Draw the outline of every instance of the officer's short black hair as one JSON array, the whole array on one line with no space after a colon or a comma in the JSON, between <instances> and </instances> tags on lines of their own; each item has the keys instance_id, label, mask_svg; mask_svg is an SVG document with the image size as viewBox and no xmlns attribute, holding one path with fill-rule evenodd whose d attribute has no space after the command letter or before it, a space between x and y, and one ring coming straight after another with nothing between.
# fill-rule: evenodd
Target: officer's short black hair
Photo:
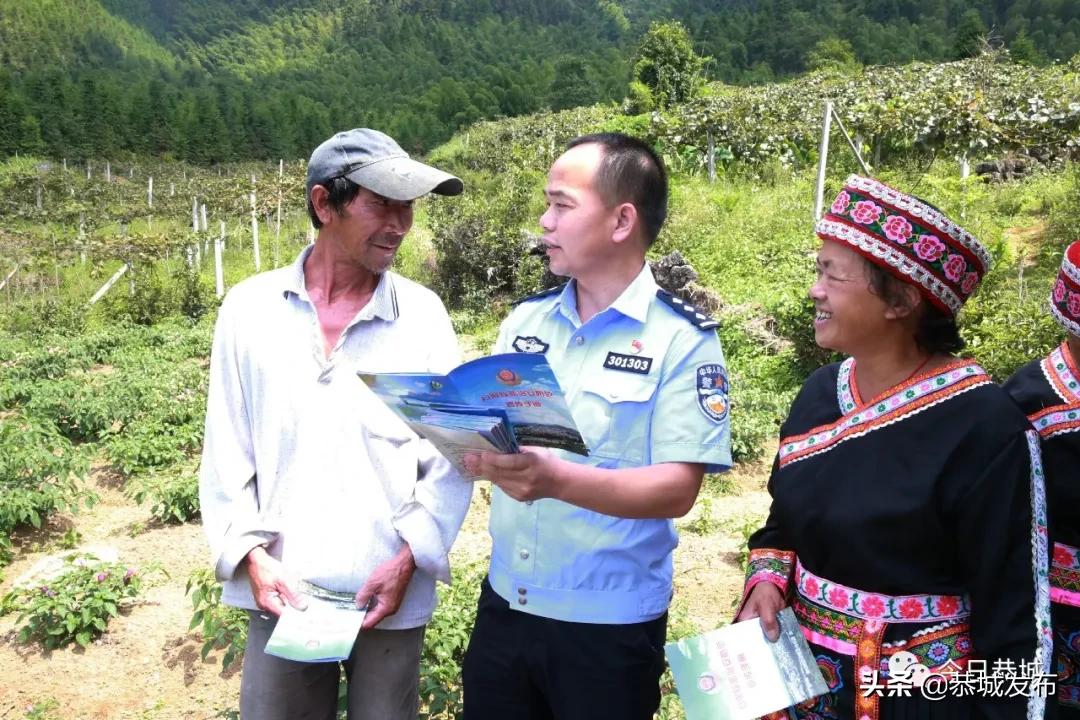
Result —
<instances>
[{"instance_id":1,"label":"officer's short black hair","mask_svg":"<svg viewBox=\"0 0 1080 720\"><path fill-rule=\"evenodd\" d=\"M627 201L635 206L640 217L647 247L655 241L666 219L668 196L668 185L666 171L660 158L648 144L636 138L620 133L597 133L577 137L568 143L567 149L588 144L596 144L602 147L603 155L595 176L595 188L609 207Z\"/></svg>"}]
</instances>

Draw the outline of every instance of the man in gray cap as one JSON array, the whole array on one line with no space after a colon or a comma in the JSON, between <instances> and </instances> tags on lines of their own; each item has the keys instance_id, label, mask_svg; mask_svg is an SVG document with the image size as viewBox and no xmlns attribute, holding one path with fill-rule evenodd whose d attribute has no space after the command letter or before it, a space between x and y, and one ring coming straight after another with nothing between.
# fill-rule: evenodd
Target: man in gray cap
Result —
<instances>
[{"instance_id":1,"label":"man in gray cap","mask_svg":"<svg viewBox=\"0 0 1080 720\"><path fill-rule=\"evenodd\" d=\"M250 277L233 288L222 302L215 330L200 485L203 521L225 603L251 611L242 675L240 713L247 720L336 717L339 663L300 663L263 652L282 612L302 611L309 603L301 582L353 596L356 605L369 610L344 666L348 682L349 717L353 720L415 720L419 664L424 630L435 605L435 580L450 581L447 553L463 519L472 489L428 443L416 437L357 378L356 372L445 372L459 363L459 350L446 310L435 293L388 270L413 220L413 200L428 193L457 196L463 189L460 179L412 159L389 136L371 129L340 132L316 148L309 161L306 187L309 214L319 236L290 266Z\"/></svg>"}]
</instances>

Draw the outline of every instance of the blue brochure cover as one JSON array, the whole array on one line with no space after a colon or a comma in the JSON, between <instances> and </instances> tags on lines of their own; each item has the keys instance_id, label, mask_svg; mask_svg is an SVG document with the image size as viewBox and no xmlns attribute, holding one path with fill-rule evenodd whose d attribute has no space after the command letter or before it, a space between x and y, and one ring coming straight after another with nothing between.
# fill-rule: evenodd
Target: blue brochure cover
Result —
<instances>
[{"instance_id":1,"label":"blue brochure cover","mask_svg":"<svg viewBox=\"0 0 1080 720\"><path fill-rule=\"evenodd\" d=\"M536 446L560 449L586 456L589 451L576 425L554 373L543 354L525 353L506 353L477 359L461 365L446 375L414 373L358 373L365 384L417 433L431 441L460 471L465 471L459 459L466 453L487 450L506 453L519 451L521 446Z\"/></svg>"}]
</instances>

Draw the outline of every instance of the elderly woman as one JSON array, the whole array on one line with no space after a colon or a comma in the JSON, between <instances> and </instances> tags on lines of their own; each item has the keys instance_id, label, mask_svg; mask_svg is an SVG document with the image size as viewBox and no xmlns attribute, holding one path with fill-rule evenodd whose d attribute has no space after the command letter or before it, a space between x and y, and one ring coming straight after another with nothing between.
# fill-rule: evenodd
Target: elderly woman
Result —
<instances>
[{"instance_id":1,"label":"elderly woman","mask_svg":"<svg viewBox=\"0 0 1080 720\"><path fill-rule=\"evenodd\" d=\"M1055 666L1060 719L1080 720L1080 242L1075 242L1067 250L1050 298L1050 311L1067 333L1067 338L1047 356L1021 367L1004 386L1020 406L1040 435L1047 487L1047 495L1052 545L1050 574Z\"/></svg>"},{"instance_id":2,"label":"elderly woman","mask_svg":"<svg viewBox=\"0 0 1080 720\"><path fill-rule=\"evenodd\" d=\"M879 720L926 718L1041 718L1045 699L1036 692L1018 698L1005 678L1002 687L945 688L943 678L967 668L974 674L986 660L986 675L1018 672L1028 677L1048 672L1049 631L1045 509L1038 440L1023 414L977 363L953 355L962 348L954 317L988 270L990 256L978 241L932 206L873 179L851 176L816 230L823 242L816 258L817 279L809 291L815 305L815 342L849 357L819 369L807 379L781 428L781 441L769 483L772 503L765 525L750 538L749 568L738 620L759 617L767 636L776 638L776 613L790 603L831 691L778 715L784 718Z\"/></svg>"}]
</instances>

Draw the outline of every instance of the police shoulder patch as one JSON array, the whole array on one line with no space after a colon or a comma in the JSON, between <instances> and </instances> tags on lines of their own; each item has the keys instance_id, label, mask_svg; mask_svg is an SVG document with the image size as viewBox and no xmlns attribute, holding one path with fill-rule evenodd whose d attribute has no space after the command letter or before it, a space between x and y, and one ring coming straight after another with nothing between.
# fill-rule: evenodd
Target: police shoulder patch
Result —
<instances>
[{"instance_id":1,"label":"police shoulder patch","mask_svg":"<svg viewBox=\"0 0 1080 720\"><path fill-rule=\"evenodd\" d=\"M567 283L563 283L554 287L543 290L537 293L514 300L511 304L514 306L527 302L544 298L557 293L561 292Z\"/></svg>"},{"instance_id":2,"label":"police shoulder patch","mask_svg":"<svg viewBox=\"0 0 1080 720\"><path fill-rule=\"evenodd\" d=\"M711 330L719 327L720 323L716 320L708 316L694 306L675 296L666 290L658 289L656 297L689 321L700 330Z\"/></svg>"},{"instance_id":3,"label":"police shoulder patch","mask_svg":"<svg viewBox=\"0 0 1080 720\"><path fill-rule=\"evenodd\" d=\"M696 400L699 408L709 420L719 423L727 417L729 406L728 392L729 386L725 368L717 363L708 363L699 366L696 370L695 381Z\"/></svg>"}]
</instances>

